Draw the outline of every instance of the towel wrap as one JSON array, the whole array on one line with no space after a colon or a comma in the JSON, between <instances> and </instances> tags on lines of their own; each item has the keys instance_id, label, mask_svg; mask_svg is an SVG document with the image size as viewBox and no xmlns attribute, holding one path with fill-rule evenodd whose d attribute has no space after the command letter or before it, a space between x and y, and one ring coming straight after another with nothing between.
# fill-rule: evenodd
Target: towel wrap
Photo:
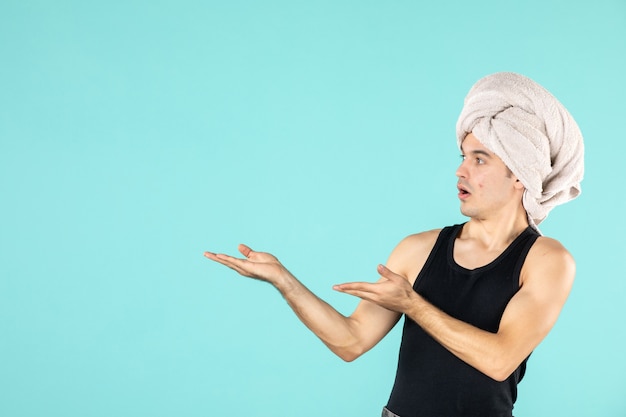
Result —
<instances>
[{"instance_id":1,"label":"towel wrap","mask_svg":"<svg viewBox=\"0 0 626 417\"><path fill-rule=\"evenodd\" d=\"M469 91L457 123L457 142L460 147L467 134L473 133L482 144L501 159L525 187L522 203L528 215L529 225L539 232L538 226L553 208L577 197L581 191L580 183L584 172L584 152L582 135L578 126L566 108L547 90L529 78L515 73L501 72L481 78Z\"/></svg>"}]
</instances>

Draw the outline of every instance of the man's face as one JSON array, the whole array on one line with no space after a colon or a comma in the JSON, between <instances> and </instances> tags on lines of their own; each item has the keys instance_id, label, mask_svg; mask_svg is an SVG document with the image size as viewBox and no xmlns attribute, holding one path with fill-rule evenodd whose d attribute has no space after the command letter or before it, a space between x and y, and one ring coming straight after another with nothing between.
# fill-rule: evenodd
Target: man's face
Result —
<instances>
[{"instance_id":1,"label":"man's face","mask_svg":"<svg viewBox=\"0 0 626 417\"><path fill-rule=\"evenodd\" d=\"M457 170L456 174L458 178L458 196L461 202L461 212L468 217L483 219L492 217L500 212L508 212L508 208L515 208L521 200L523 187L505 165L500 158L485 148L474 135L470 133L466 137L461 146L463 161Z\"/></svg>"}]
</instances>

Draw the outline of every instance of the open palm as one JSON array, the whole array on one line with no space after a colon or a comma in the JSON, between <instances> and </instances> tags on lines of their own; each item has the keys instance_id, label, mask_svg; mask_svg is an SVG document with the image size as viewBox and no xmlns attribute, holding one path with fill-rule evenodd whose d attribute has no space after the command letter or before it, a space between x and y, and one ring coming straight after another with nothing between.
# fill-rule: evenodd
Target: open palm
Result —
<instances>
[{"instance_id":1,"label":"open palm","mask_svg":"<svg viewBox=\"0 0 626 417\"><path fill-rule=\"evenodd\" d=\"M249 247L243 244L239 244L238 249L245 258L243 259L223 254L217 254L210 252L205 252L204 256L214 261L224 265L232 269L241 275L273 283L283 274L287 272L286 268L280 263L276 257L268 253L254 251Z\"/></svg>"}]
</instances>

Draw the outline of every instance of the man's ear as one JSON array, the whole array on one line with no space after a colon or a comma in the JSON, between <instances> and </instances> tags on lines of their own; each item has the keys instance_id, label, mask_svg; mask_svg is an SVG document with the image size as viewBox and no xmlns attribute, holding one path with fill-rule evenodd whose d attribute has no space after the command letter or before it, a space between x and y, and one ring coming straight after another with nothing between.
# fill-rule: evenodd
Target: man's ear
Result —
<instances>
[{"instance_id":1,"label":"man's ear","mask_svg":"<svg viewBox=\"0 0 626 417\"><path fill-rule=\"evenodd\" d=\"M525 189L525 187L520 180L516 178L515 180L514 187L517 189Z\"/></svg>"}]
</instances>

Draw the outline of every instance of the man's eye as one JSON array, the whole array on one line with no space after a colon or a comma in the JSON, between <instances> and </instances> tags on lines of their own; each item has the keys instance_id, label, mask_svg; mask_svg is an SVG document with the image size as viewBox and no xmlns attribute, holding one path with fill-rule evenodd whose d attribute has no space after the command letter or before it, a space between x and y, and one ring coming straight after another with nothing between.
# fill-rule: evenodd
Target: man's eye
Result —
<instances>
[{"instance_id":1,"label":"man's eye","mask_svg":"<svg viewBox=\"0 0 626 417\"><path fill-rule=\"evenodd\" d=\"M476 163L479 164L484 164L484 160L482 158L478 158L478 156L476 159Z\"/></svg>"}]
</instances>

